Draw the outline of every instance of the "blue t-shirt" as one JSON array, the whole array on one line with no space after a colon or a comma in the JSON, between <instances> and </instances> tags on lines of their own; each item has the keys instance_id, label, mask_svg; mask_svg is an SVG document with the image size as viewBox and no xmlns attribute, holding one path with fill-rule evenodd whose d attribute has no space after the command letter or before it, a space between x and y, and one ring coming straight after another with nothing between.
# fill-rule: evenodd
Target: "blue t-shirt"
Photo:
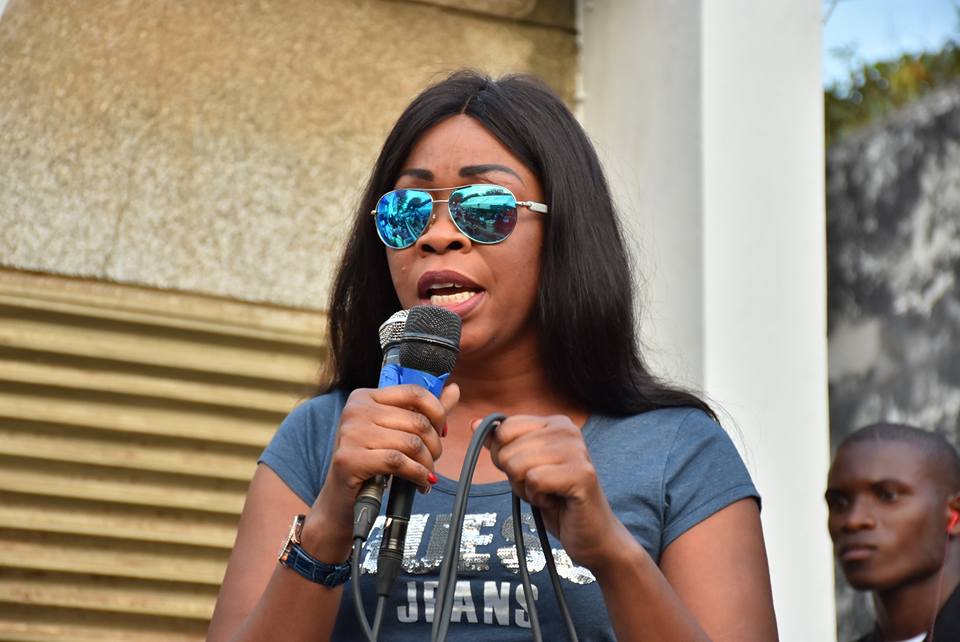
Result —
<instances>
[{"instance_id":1,"label":"blue t-shirt","mask_svg":"<svg viewBox=\"0 0 960 642\"><path fill-rule=\"evenodd\" d=\"M615 514L657 563L666 547L686 530L735 501L747 497L760 498L741 459L726 432L703 412L688 407L652 411L628 417L591 416L581 429L605 495ZM514 544L510 486L506 481L472 486L461 543L461 559L449 640L530 640L530 631ZM435 593L457 482L441 476L429 495L417 494L406 538L404 567L384 615L381 640L429 640L434 613ZM345 394L333 391L303 403L287 417L260 458L309 506L316 500L328 469ZM551 546L579 638L585 641L616 640L598 583L590 571L574 563L553 536ZM524 538L527 548L527 559L544 640L567 639L529 507L523 503ZM362 559L361 586L368 617L372 618L375 601L375 577L383 520L382 514L371 532ZM351 591L345 589L332 639L351 641L363 639L354 616Z\"/></svg>"}]
</instances>

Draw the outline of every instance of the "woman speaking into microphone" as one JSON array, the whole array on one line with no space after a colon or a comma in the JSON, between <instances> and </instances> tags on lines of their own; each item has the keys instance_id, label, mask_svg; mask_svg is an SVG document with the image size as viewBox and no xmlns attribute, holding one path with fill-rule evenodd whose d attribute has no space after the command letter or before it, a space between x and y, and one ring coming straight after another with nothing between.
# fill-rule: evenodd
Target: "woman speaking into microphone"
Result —
<instances>
[{"instance_id":1,"label":"woman speaking into microphone","mask_svg":"<svg viewBox=\"0 0 960 642\"><path fill-rule=\"evenodd\" d=\"M352 582L358 582L367 612L374 608L380 522L374 525L358 573L349 573L355 500L367 479L392 474L419 487L407 530L402 571L382 614L381 640L428 640L435 615L439 572L463 458L480 418L497 411L508 417L488 439L477 465L465 517L449 636L453 640L530 640L529 599L536 605L545 640L566 639L533 520L528 512L520 518L533 595L525 595L519 574L510 493L540 509L576 630L581 640L770 641L777 637L756 489L729 438L703 399L658 380L645 366L636 338L631 271L622 235L596 154L582 129L560 99L536 79L512 75L495 81L472 72L459 72L422 92L403 112L385 142L358 208L330 299L329 343L333 379L326 391L294 409L264 452L250 487L209 633L209 640L362 640L363 632L354 613ZM377 327L396 311L423 304L443 307L462 318L460 351L448 383L438 398L416 384L376 388L381 366Z\"/></svg>"}]
</instances>

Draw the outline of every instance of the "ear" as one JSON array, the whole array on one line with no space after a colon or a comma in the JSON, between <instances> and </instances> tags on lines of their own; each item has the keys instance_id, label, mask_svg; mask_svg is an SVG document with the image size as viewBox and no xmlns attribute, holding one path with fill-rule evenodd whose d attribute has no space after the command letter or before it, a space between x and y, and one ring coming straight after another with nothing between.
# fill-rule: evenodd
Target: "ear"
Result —
<instances>
[{"instance_id":1,"label":"ear","mask_svg":"<svg viewBox=\"0 0 960 642\"><path fill-rule=\"evenodd\" d=\"M955 495L949 500L948 505L949 515L947 529L947 534L950 536L960 535L960 495Z\"/></svg>"}]
</instances>

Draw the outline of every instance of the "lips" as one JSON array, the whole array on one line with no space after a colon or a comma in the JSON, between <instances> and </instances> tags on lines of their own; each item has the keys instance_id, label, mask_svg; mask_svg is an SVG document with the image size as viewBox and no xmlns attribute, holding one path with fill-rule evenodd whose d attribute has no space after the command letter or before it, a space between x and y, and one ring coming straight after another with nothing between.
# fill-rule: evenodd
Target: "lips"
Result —
<instances>
[{"instance_id":1,"label":"lips","mask_svg":"<svg viewBox=\"0 0 960 642\"><path fill-rule=\"evenodd\" d=\"M483 292L483 288L467 277L455 271L431 271L423 274L417 282L418 297L421 301L440 306L449 307L459 306Z\"/></svg>"},{"instance_id":2,"label":"lips","mask_svg":"<svg viewBox=\"0 0 960 642\"><path fill-rule=\"evenodd\" d=\"M865 560L872 556L876 551L876 546L871 544L856 542L843 544L838 550L838 559L842 562L852 562Z\"/></svg>"}]
</instances>

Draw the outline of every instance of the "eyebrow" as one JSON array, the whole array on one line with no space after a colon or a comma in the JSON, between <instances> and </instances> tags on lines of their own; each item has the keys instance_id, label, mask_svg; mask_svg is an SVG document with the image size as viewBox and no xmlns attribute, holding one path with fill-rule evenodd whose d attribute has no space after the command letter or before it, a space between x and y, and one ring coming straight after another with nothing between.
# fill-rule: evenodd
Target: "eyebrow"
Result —
<instances>
[{"instance_id":1,"label":"eyebrow","mask_svg":"<svg viewBox=\"0 0 960 642\"><path fill-rule=\"evenodd\" d=\"M434 178L434 174L429 170L418 168L408 168L400 171L398 176L410 176L431 182Z\"/></svg>"},{"instance_id":2,"label":"eyebrow","mask_svg":"<svg viewBox=\"0 0 960 642\"><path fill-rule=\"evenodd\" d=\"M905 490L912 490L913 486L909 481L905 481L901 479L889 478L885 478L883 479L877 480L871 483L871 487L888 486L895 486Z\"/></svg>"},{"instance_id":3,"label":"eyebrow","mask_svg":"<svg viewBox=\"0 0 960 642\"><path fill-rule=\"evenodd\" d=\"M869 480L863 483L870 489L882 486L895 486L908 491L912 491L913 487L910 483L901 479L891 478L881 478L879 479ZM859 484L855 484L851 491L851 485L842 486L838 487L834 486L829 486L824 493L824 497L827 498L832 495L848 495L859 491Z\"/></svg>"},{"instance_id":4,"label":"eyebrow","mask_svg":"<svg viewBox=\"0 0 960 642\"><path fill-rule=\"evenodd\" d=\"M498 171L508 173L514 176L523 184L523 180L517 172L510 168L510 167L498 164L482 164L478 165L465 166L460 169L459 175L463 177L469 177L493 171Z\"/></svg>"},{"instance_id":5,"label":"eyebrow","mask_svg":"<svg viewBox=\"0 0 960 642\"><path fill-rule=\"evenodd\" d=\"M515 171L508 166L497 164L481 164L462 167L459 171L460 177L470 177L475 176L489 172L496 171L508 173L514 176L524 185L522 177ZM421 168L408 168L400 171L399 176L409 176L427 181L434 181L434 174L429 170Z\"/></svg>"}]
</instances>

